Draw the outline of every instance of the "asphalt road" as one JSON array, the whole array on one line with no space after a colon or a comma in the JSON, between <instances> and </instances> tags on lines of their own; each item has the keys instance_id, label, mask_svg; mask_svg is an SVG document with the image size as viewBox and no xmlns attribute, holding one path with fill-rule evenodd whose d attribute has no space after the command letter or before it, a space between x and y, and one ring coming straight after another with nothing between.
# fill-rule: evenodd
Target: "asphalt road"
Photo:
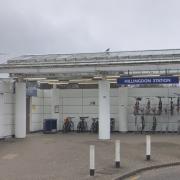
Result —
<instances>
[{"instance_id":1,"label":"asphalt road","mask_svg":"<svg viewBox=\"0 0 180 180\"><path fill-rule=\"evenodd\" d=\"M164 168L153 170L147 171L141 174L138 174L127 179L130 180L180 180L180 166L175 166L173 167Z\"/></svg>"}]
</instances>

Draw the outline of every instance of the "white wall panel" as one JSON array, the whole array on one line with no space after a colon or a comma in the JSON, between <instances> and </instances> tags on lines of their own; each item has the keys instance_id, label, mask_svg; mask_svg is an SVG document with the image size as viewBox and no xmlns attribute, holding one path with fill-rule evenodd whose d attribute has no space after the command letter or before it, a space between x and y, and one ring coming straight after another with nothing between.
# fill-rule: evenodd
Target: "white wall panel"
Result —
<instances>
[{"instance_id":1,"label":"white wall panel","mask_svg":"<svg viewBox=\"0 0 180 180\"><path fill-rule=\"evenodd\" d=\"M119 106L110 106L110 113L114 114L118 114L119 110Z\"/></svg>"},{"instance_id":2,"label":"white wall panel","mask_svg":"<svg viewBox=\"0 0 180 180\"><path fill-rule=\"evenodd\" d=\"M169 96L176 97L180 94L180 88L169 88L168 90Z\"/></svg>"},{"instance_id":3,"label":"white wall panel","mask_svg":"<svg viewBox=\"0 0 180 180\"><path fill-rule=\"evenodd\" d=\"M41 97L32 97L32 105L42 105L43 107L43 97L39 98Z\"/></svg>"},{"instance_id":4,"label":"white wall panel","mask_svg":"<svg viewBox=\"0 0 180 180\"><path fill-rule=\"evenodd\" d=\"M51 114L51 106L44 106L44 114ZM62 109L62 107L60 108ZM62 112L62 110L60 111Z\"/></svg>"},{"instance_id":5,"label":"white wall panel","mask_svg":"<svg viewBox=\"0 0 180 180\"><path fill-rule=\"evenodd\" d=\"M85 106L89 106L89 105L93 106L94 105L98 106L98 98L96 97L84 97L83 100L83 105Z\"/></svg>"},{"instance_id":6,"label":"white wall panel","mask_svg":"<svg viewBox=\"0 0 180 180\"><path fill-rule=\"evenodd\" d=\"M82 89L66 89L64 90L60 90L60 97L64 97L62 98L67 97L69 98L72 97L78 98L79 96L81 99L82 95Z\"/></svg>"},{"instance_id":7,"label":"white wall panel","mask_svg":"<svg viewBox=\"0 0 180 180\"><path fill-rule=\"evenodd\" d=\"M117 106L119 105L119 102L117 101L119 101L117 97L110 97L110 105Z\"/></svg>"},{"instance_id":8,"label":"white wall panel","mask_svg":"<svg viewBox=\"0 0 180 180\"><path fill-rule=\"evenodd\" d=\"M4 93L4 90L3 83L4 82L0 81L0 93Z\"/></svg>"},{"instance_id":9,"label":"white wall panel","mask_svg":"<svg viewBox=\"0 0 180 180\"><path fill-rule=\"evenodd\" d=\"M41 122L39 123L32 123L31 130L31 132L36 131L38 131L42 129L42 123Z\"/></svg>"},{"instance_id":10,"label":"white wall panel","mask_svg":"<svg viewBox=\"0 0 180 180\"><path fill-rule=\"evenodd\" d=\"M155 96L153 95L158 96L167 96L168 92L168 89L164 88L128 88L128 96L134 96L132 97L140 96L138 97L151 96Z\"/></svg>"},{"instance_id":11,"label":"white wall panel","mask_svg":"<svg viewBox=\"0 0 180 180\"><path fill-rule=\"evenodd\" d=\"M63 98L63 106L68 106L66 105L70 106L68 105L73 106L80 106L81 105L82 107L82 98L76 98L72 97L74 98L70 97L72 98Z\"/></svg>"},{"instance_id":12,"label":"white wall panel","mask_svg":"<svg viewBox=\"0 0 180 180\"><path fill-rule=\"evenodd\" d=\"M0 124L1 128L2 128L0 134L0 138L2 138L6 136L11 136L12 134L12 125L10 125Z\"/></svg>"},{"instance_id":13,"label":"white wall panel","mask_svg":"<svg viewBox=\"0 0 180 180\"><path fill-rule=\"evenodd\" d=\"M44 119L47 119L52 118L51 113L47 114L44 114L43 118L44 116Z\"/></svg>"},{"instance_id":14,"label":"white wall panel","mask_svg":"<svg viewBox=\"0 0 180 180\"><path fill-rule=\"evenodd\" d=\"M51 98L47 97L44 97L44 105L48 105L51 106Z\"/></svg>"},{"instance_id":15,"label":"white wall panel","mask_svg":"<svg viewBox=\"0 0 180 180\"><path fill-rule=\"evenodd\" d=\"M63 98L61 96L59 99L59 105L62 106L63 104Z\"/></svg>"},{"instance_id":16,"label":"white wall panel","mask_svg":"<svg viewBox=\"0 0 180 180\"><path fill-rule=\"evenodd\" d=\"M44 91L46 90L37 89L37 96L39 97L43 97L44 96L43 91Z\"/></svg>"},{"instance_id":17,"label":"white wall panel","mask_svg":"<svg viewBox=\"0 0 180 180\"><path fill-rule=\"evenodd\" d=\"M14 105L12 104L4 104L3 107L4 105L3 112L5 114L12 114L10 115L14 114Z\"/></svg>"},{"instance_id":18,"label":"white wall panel","mask_svg":"<svg viewBox=\"0 0 180 180\"><path fill-rule=\"evenodd\" d=\"M70 114L81 114L82 112L82 106L64 106L63 109L63 113Z\"/></svg>"},{"instance_id":19,"label":"white wall panel","mask_svg":"<svg viewBox=\"0 0 180 180\"><path fill-rule=\"evenodd\" d=\"M91 114L97 114L98 112L98 106L83 106L83 113L85 113L88 114L86 113Z\"/></svg>"},{"instance_id":20,"label":"white wall panel","mask_svg":"<svg viewBox=\"0 0 180 180\"><path fill-rule=\"evenodd\" d=\"M43 115L41 114L32 114L32 123L38 123L39 121L39 123L43 121Z\"/></svg>"},{"instance_id":21,"label":"white wall panel","mask_svg":"<svg viewBox=\"0 0 180 180\"><path fill-rule=\"evenodd\" d=\"M14 120L14 115L8 114L4 114L3 116L4 120L4 124L10 124L11 125L15 123Z\"/></svg>"},{"instance_id":22,"label":"white wall panel","mask_svg":"<svg viewBox=\"0 0 180 180\"><path fill-rule=\"evenodd\" d=\"M32 112L34 114L43 114L43 106L35 105L33 105Z\"/></svg>"},{"instance_id":23,"label":"white wall panel","mask_svg":"<svg viewBox=\"0 0 180 180\"><path fill-rule=\"evenodd\" d=\"M13 92L13 83L12 83L8 81L4 81L3 84L3 93L8 93L12 94Z\"/></svg>"},{"instance_id":24,"label":"white wall panel","mask_svg":"<svg viewBox=\"0 0 180 180\"><path fill-rule=\"evenodd\" d=\"M98 89L83 89L83 98L86 97L98 97Z\"/></svg>"},{"instance_id":25,"label":"white wall panel","mask_svg":"<svg viewBox=\"0 0 180 180\"><path fill-rule=\"evenodd\" d=\"M7 136L11 136L13 133L12 125L7 125L9 124L5 125L4 126L5 134L3 135Z\"/></svg>"},{"instance_id":26,"label":"white wall panel","mask_svg":"<svg viewBox=\"0 0 180 180\"><path fill-rule=\"evenodd\" d=\"M118 97L118 88L114 88L112 89L111 87L110 92L110 97Z\"/></svg>"},{"instance_id":27,"label":"white wall panel","mask_svg":"<svg viewBox=\"0 0 180 180\"><path fill-rule=\"evenodd\" d=\"M4 94L0 94L0 138L4 137L5 136L9 136L14 134L14 130L13 132L14 126L14 94L12 94L13 90L13 84L9 82L2 82L1 80L0 85L0 92Z\"/></svg>"},{"instance_id":28,"label":"white wall panel","mask_svg":"<svg viewBox=\"0 0 180 180\"><path fill-rule=\"evenodd\" d=\"M4 93L4 103L7 104L14 104L14 94L6 93Z\"/></svg>"},{"instance_id":29,"label":"white wall panel","mask_svg":"<svg viewBox=\"0 0 180 180\"><path fill-rule=\"evenodd\" d=\"M43 90L44 96L46 98L50 98L51 96L51 90Z\"/></svg>"}]
</instances>

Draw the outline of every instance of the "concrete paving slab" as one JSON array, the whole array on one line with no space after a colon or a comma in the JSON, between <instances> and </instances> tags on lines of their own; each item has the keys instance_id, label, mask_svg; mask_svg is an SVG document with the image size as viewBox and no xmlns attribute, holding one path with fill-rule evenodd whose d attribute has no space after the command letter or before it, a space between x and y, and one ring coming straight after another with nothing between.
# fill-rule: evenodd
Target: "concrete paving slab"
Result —
<instances>
[{"instance_id":1,"label":"concrete paving slab","mask_svg":"<svg viewBox=\"0 0 180 180\"><path fill-rule=\"evenodd\" d=\"M0 141L0 170L1 180L75 180L107 180L115 178L124 173L138 168L165 163L180 161L180 136L173 134L153 134L151 138L152 142L152 161L145 161L145 135L129 133L131 134L113 134L111 140L105 141L99 141L97 134L83 133L81 134L77 133L61 134L63 133L53 134L48 134L36 133L34 134L29 134L26 139L15 139L9 142ZM89 145L95 145L96 166L96 173L94 177L89 177ZM121 140L121 168L119 169L114 168L114 142L117 138ZM10 157L10 161L6 160ZM1 158L5 156L5 159Z\"/></svg>"}]
</instances>

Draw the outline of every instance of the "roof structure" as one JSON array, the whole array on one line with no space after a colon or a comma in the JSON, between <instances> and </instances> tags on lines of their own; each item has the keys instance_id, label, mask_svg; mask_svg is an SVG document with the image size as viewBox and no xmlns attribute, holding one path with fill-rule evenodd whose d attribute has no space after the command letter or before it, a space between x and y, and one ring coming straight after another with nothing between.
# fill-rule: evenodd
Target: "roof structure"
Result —
<instances>
[{"instance_id":1,"label":"roof structure","mask_svg":"<svg viewBox=\"0 0 180 180\"><path fill-rule=\"evenodd\" d=\"M110 59L129 60L140 59L147 58L151 58L155 59L160 58L160 59L169 58L171 57L172 58L180 57L180 49L168 49L166 50L154 50L134 51L128 51L112 52L108 52L90 53L86 53L66 54L58 54L38 55L26 55L14 58L13 58L7 62L10 63L36 63L38 62L43 63L60 61L64 62L75 61L80 61L97 60Z\"/></svg>"},{"instance_id":2,"label":"roof structure","mask_svg":"<svg viewBox=\"0 0 180 180\"><path fill-rule=\"evenodd\" d=\"M8 60L6 64L0 64L0 73L9 73L13 77L19 77L23 78L32 77L44 77L51 78L64 79L84 77L89 77L97 75L151 75L155 74L160 75L167 74L180 74L180 49L169 49L165 50L155 50L133 51L108 52L92 53L63 54L34 55L26 55L15 58Z\"/></svg>"}]
</instances>

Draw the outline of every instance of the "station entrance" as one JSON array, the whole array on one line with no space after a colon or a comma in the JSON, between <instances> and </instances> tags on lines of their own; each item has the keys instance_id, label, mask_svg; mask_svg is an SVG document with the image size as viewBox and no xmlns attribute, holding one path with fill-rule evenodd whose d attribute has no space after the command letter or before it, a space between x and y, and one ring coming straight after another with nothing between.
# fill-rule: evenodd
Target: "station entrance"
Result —
<instances>
[{"instance_id":1,"label":"station entrance","mask_svg":"<svg viewBox=\"0 0 180 180\"><path fill-rule=\"evenodd\" d=\"M153 80L154 83L165 84L174 84L166 78L176 75L179 81L180 71L179 66L180 50L159 50L157 51L146 51L89 53L69 54L63 55L59 54L53 55L33 55L20 57L10 60L5 64L0 64L0 73L9 73L10 78L8 87L4 82L0 83L0 90L5 98L3 102L5 107L7 105L9 122L8 125L8 134L14 134L18 138L25 138L28 131L35 131L42 130L43 126L43 120L46 118L58 119L57 126L59 130L63 127L63 119L68 116L75 117L74 122L80 116L95 118L99 118L99 139L110 139L110 119L115 118L115 129L120 132L135 131L148 131L152 130L157 131L176 131L179 119L178 115L179 109L179 89L171 86L153 88L150 86L147 88L138 87L133 82L143 83L150 82L150 79L136 79L134 77L160 77ZM37 96L30 97L30 108L26 109L28 105L29 99L26 99L26 87L29 82L36 82L42 84L51 85L50 89L45 89L37 88ZM119 84L116 79L123 79L128 85L122 85L121 87L109 88L113 84ZM81 88L81 86L88 86L94 84L98 87L93 89ZM71 85L77 88L65 88ZM133 77L134 79L128 79L124 77ZM11 89L16 89L15 94ZM16 84L12 88L11 84ZM15 134L13 131L15 128Z\"/></svg>"}]
</instances>

